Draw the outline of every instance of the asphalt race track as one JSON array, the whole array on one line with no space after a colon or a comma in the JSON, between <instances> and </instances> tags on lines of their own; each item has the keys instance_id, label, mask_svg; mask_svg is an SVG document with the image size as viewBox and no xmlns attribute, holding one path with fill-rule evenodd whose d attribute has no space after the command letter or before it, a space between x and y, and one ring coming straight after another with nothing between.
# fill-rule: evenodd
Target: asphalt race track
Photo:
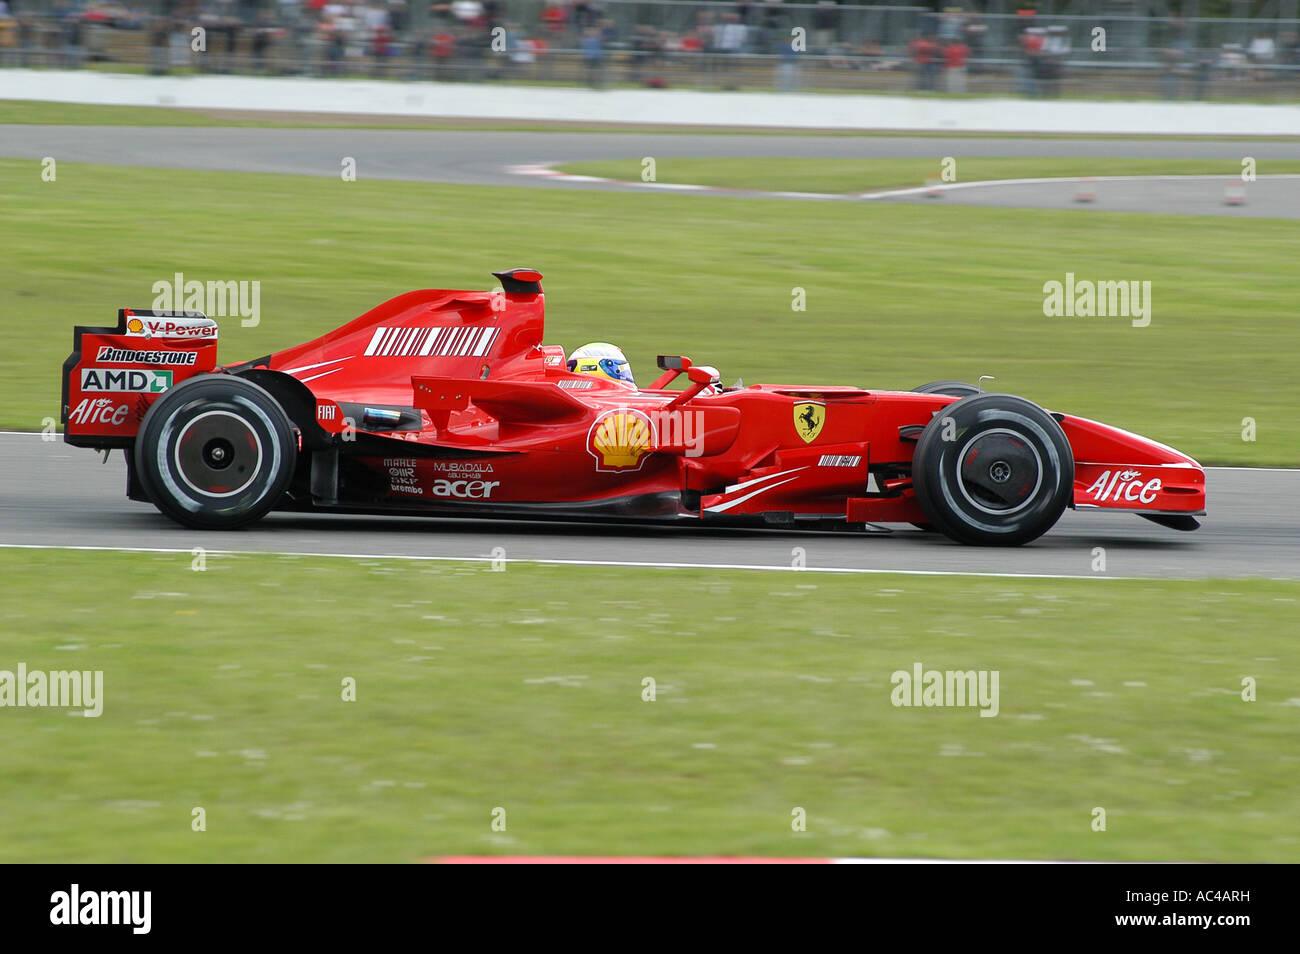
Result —
<instances>
[{"instance_id":1,"label":"asphalt race track","mask_svg":"<svg viewBox=\"0 0 1300 954\"><path fill-rule=\"evenodd\" d=\"M240 532L200 533L179 527L148 506L125 499L125 464L119 451L102 467L96 454L28 434L0 434L0 545L191 549L486 559L503 547L506 559L789 568L795 547L802 547L809 570L960 572L1093 577L1093 548L1105 547L1108 577L1205 578L1219 576L1300 579L1300 470L1209 469L1209 515L1196 533L1174 532L1130 515L1067 512L1055 530L1029 547L1007 550L969 548L910 528L879 534L834 534L402 518L278 514ZM0 126L0 156L150 167L338 176L342 156L355 157L359 176L396 180L554 188L640 189L638 185L566 181L511 173L510 166L638 156L779 156L802 157L1083 156L1241 159L1253 155L1266 175L1268 158L1293 158L1295 144L1263 141L1034 139L392 130L67 126ZM883 200L1300 218L1300 176L1252 183L1244 207L1224 206L1221 179L1097 182L1095 202L1078 205L1073 185L1064 182L987 186L946 192L941 200L918 195L890 197Z\"/></svg>"},{"instance_id":2,"label":"asphalt race track","mask_svg":"<svg viewBox=\"0 0 1300 954\"><path fill-rule=\"evenodd\" d=\"M1051 157L1210 158L1238 161L1245 155L1256 158L1261 176L1268 174L1268 158L1295 158L1295 143L1252 140L1104 140L1025 138L906 137L616 133L508 132L485 131L0 125L0 156L164 168L338 176L343 156L356 159L358 177L463 184L646 191L638 184L575 182L524 176L509 172L509 166L637 157L797 157L846 158L1021 156ZM1175 181L1098 182L1095 202L1078 204L1073 185L1058 183L989 186L945 193L940 201L917 195L891 198L884 201L943 202L1040 208L1080 208L1116 211L1300 218L1300 177L1251 182L1244 206L1224 205L1224 177Z\"/></svg>"},{"instance_id":3,"label":"asphalt race track","mask_svg":"<svg viewBox=\"0 0 1300 954\"><path fill-rule=\"evenodd\" d=\"M969 548L908 527L888 534L825 533L483 521L331 515L274 514L250 528L233 532L199 532L178 526L151 507L125 498L125 461L119 450L104 465L96 452L13 432L0 434L0 545L170 549L187 552L198 545L210 550L488 559L499 546L508 560L550 560L595 563L790 568L794 547L804 548L807 568L859 571L960 572L1035 575L1194 578L1222 576L1300 579L1300 470L1210 469L1207 476L1209 514L1200 530L1191 533L1168 530L1134 516L1067 512L1056 528L1031 546L1012 549ZM1106 574L1092 571L1094 547L1106 548Z\"/></svg>"}]
</instances>

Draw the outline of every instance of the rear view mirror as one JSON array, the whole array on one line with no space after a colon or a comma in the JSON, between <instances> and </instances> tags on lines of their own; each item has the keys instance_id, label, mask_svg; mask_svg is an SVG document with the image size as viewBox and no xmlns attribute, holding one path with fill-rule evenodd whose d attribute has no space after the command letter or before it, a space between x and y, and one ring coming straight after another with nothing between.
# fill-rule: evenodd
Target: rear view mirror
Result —
<instances>
[{"instance_id":1,"label":"rear view mirror","mask_svg":"<svg viewBox=\"0 0 1300 954\"><path fill-rule=\"evenodd\" d=\"M689 369L692 365L690 359L683 356L669 355L659 355L657 359L657 366L662 370L666 370L681 371Z\"/></svg>"}]
</instances>

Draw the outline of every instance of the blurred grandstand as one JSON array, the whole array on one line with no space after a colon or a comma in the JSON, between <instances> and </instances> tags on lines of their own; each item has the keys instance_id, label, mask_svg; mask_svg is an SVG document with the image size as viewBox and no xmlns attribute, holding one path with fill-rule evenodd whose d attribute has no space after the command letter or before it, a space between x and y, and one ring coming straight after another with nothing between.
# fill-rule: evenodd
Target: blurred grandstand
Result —
<instances>
[{"instance_id":1,"label":"blurred grandstand","mask_svg":"<svg viewBox=\"0 0 1300 954\"><path fill-rule=\"evenodd\" d=\"M131 3L62 0L0 0L0 67L81 68L153 73L228 73L667 87L947 93L951 94L1285 101L1300 99L1300 29L1295 0L1253 4L1239 0L1214 5L1223 16L1200 16L1198 0L1189 0L1179 13L1149 0L1080 0L1021 10L1000 0L959 6L857 5L826 0L723 3L692 0L457 0L426 5L416 0L147 0Z\"/></svg>"}]
</instances>

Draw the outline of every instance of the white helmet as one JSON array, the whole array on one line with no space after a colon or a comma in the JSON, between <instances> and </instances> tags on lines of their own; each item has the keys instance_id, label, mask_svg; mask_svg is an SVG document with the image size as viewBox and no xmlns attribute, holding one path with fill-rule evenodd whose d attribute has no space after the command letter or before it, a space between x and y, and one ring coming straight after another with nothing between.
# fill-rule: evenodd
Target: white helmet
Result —
<instances>
[{"instance_id":1,"label":"white helmet","mask_svg":"<svg viewBox=\"0 0 1300 954\"><path fill-rule=\"evenodd\" d=\"M575 373L588 374L628 384L635 388L635 382L629 363L621 349L609 343L596 342L587 344L575 350L570 356L567 363L568 370Z\"/></svg>"}]
</instances>

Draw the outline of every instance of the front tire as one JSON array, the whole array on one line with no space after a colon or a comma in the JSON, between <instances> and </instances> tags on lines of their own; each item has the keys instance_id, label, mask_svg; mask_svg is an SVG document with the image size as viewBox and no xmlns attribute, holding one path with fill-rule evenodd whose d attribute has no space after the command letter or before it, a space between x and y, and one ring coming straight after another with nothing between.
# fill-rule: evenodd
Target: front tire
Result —
<instances>
[{"instance_id":1,"label":"front tire","mask_svg":"<svg viewBox=\"0 0 1300 954\"><path fill-rule=\"evenodd\" d=\"M914 456L912 472L917 501L931 523L950 538L967 544L1006 546L1021 545L1039 537L1055 524L1073 497L1074 463L1069 442L1057 421L1032 402L1011 395L982 393L962 399L940 410L921 433Z\"/></svg>"},{"instance_id":2,"label":"front tire","mask_svg":"<svg viewBox=\"0 0 1300 954\"><path fill-rule=\"evenodd\" d=\"M929 393L963 397L984 393L979 387L964 382L949 380L938 380L921 385L911 389L915 393Z\"/></svg>"},{"instance_id":3,"label":"front tire","mask_svg":"<svg viewBox=\"0 0 1300 954\"><path fill-rule=\"evenodd\" d=\"M185 526L198 529L234 529L260 519L279 502L287 490L296 466L296 442L292 426L283 409L265 389L244 379L223 373L195 377L172 389L156 401L143 420L135 446L135 469L149 498L161 512Z\"/></svg>"}]
</instances>

